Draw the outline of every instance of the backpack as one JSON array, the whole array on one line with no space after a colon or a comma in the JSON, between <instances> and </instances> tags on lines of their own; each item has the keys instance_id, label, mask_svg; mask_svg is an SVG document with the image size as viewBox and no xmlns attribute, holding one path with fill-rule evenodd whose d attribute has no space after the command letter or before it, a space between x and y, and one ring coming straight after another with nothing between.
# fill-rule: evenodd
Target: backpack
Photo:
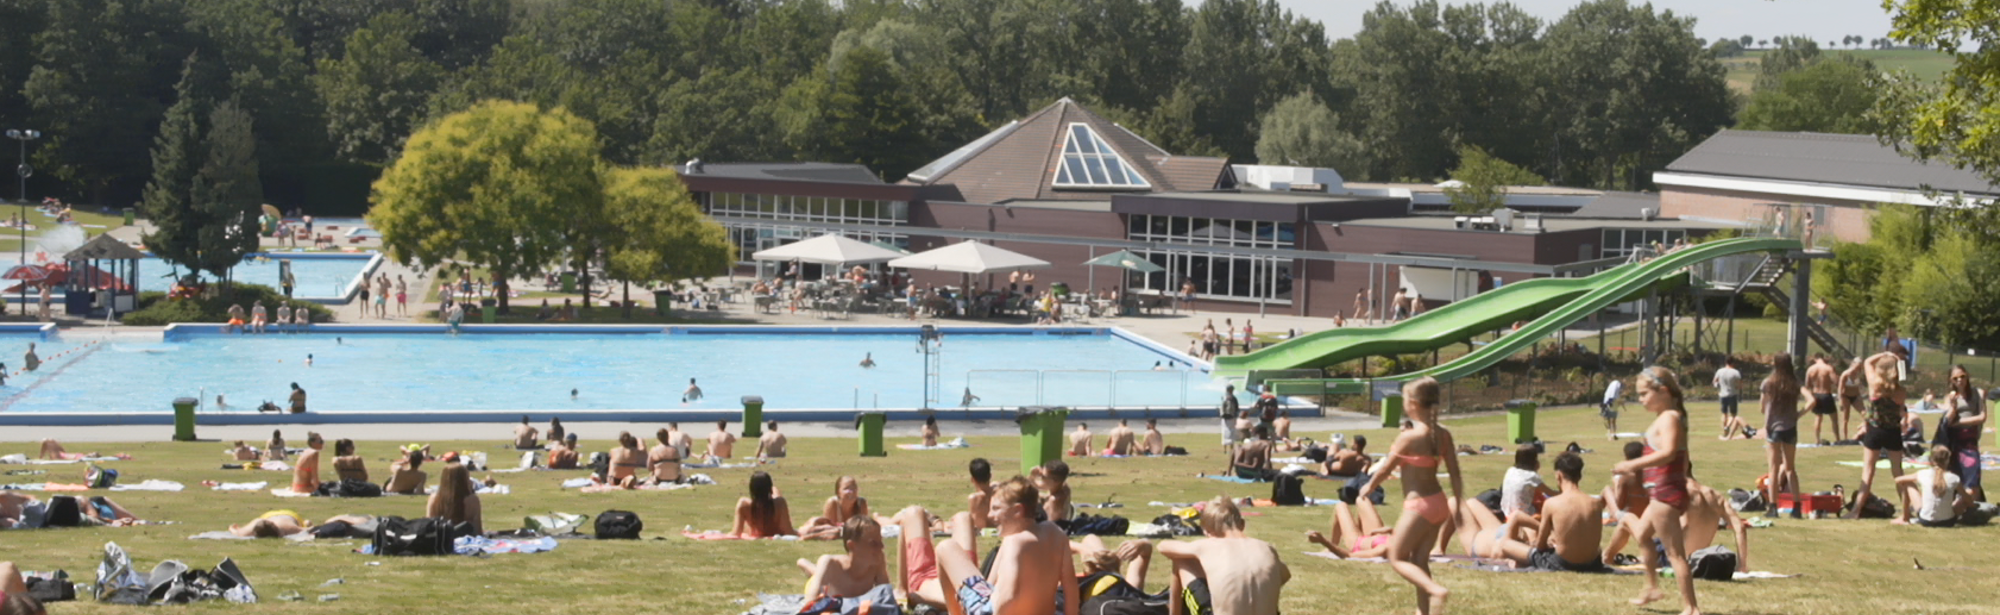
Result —
<instances>
[{"instance_id":1,"label":"backpack","mask_svg":"<svg viewBox=\"0 0 2000 615\"><path fill-rule=\"evenodd\" d=\"M1079 612L1090 615L1164 615L1168 612L1168 601L1162 596L1146 594L1115 573L1107 572L1097 572L1084 577L1078 581L1079 592L1090 597L1083 602ZM1102 586L1102 590L1093 594L1092 589Z\"/></svg>"},{"instance_id":2,"label":"backpack","mask_svg":"<svg viewBox=\"0 0 2000 615\"><path fill-rule=\"evenodd\" d=\"M1502 495L1498 489L1490 489L1478 494L1475 499L1480 503L1486 506L1498 517L1504 518L1504 514L1501 510L1500 506Z\"/></svg>"},{"instance_id":3,"label":"backpack","mask_svg":"<svg viewBox=\"0 0 2000 615\"><path fill-rule=\"evenodd\" d=\"M1887 519L1896 517L1895 505L1884 499L1870 495L1865 503L1861 503L1858 518L1871 519ZM1843 510L1851 510L1855 507L1855 503L1850 501Z\"/></svg>"},{"instance_id":4,"label":"backpack","mask_svg":"<svg viewBox=\"0 0 2000 615\"><path fill-rule=\"evenodd\" d=\"M86 483L89 489L107 489L116 484L119 473L116 469L106 468L101 468L93 464L86 469Z\"/></svg>"},{"instance_id":5,"label":"backpack","mask_svg":"<svg viewBox=\"0 0 2000 615\"><path fill-rule=\"evenodd\" d=\"M1316 463L1324 463L1328 455L1328 448L1315 446L1306 449L1303 453L1304 457Z\"/></svg>"},{"instance_id":6,"label":"backpack","mask_svg":"<svg viewBox=\"0 0 2000 615\"><path fill-rule=\"evenodd\" d=\"M28 589L28 595L43 603L70 601L75 601L77 597L75 586L71 581L66 571L59 569L45 576L39 575L30 575L23 579Z\"/></svg>"},{"instance_id":7,"label":"backpack","mask_svg":"<svg viewBox=\"0 0 2000 615\"><path fill-rule=\"evenodd\" d=\"M406 519L401 517L385 516L380 519L372 543L374 554L384 556L416 556L449 555L455 553L454 544L457 537L471 534L468 526L439 518Z\"/></svg>"},{"instance_id":8,"label":"backpack","mask_svg":"<svg viewBox=\"0 0 2000 615\"><path fill-rule=\"evenodd\" d=\"M1738 565L1738 555L1724 547L1717 545L1698 550L1689 555L1690 574L1693 578L1714 581L1730 581Z\"/></svg>"},{"instance_id":9,"label":"backpack","mask_svg":"<svg viewBox=\"0 0 2000 615\"><path fill-rule=\"evenodd\" d=\"M643 529L643 522L637 514L629 511L607 510L595 518L594 525L595 537L599 539L638 539L640 533Z\"/></svg>"},{"instance_id":10,"label":"backpack","mask_svg":"<svg viewBox=\"0 0 2000 615\"><path fill-rule=\"evenodd\" d=\"M1273 487L1271 498L1275 504L1282 506L1298 506L1306 504L1306 498L1303 492L1303 481L1298 475L1279 473L1273 477L1272 482Z\"/></svg>"},{"instance_id":11,"label":"backpack","mask_svg":"<svg viewBox=\"0 0 2000 615\"><path fill-rule=\"evenodd\" d=\"M1371 480L1371 474L1361 473L1349 478L1340 491L1340 499L1350 505L1355 504L1362 495L1358 492ZM1366 495L1368 500L1377 505L1382 505L1385 497L1384 488L1378 487Z\"/></svg>"},{"instance_id":12,"label":"backpack","mask_svg":"<svg viewBox=\"0 0 2000 615\"><path fill-rule=\"evenodd\" d=\"M608 453L600 451L592 453L586 466L591 469L593 474L598 478L600 482L607 482L610 463L610 459Z\"/></svg>"}]
</instances>

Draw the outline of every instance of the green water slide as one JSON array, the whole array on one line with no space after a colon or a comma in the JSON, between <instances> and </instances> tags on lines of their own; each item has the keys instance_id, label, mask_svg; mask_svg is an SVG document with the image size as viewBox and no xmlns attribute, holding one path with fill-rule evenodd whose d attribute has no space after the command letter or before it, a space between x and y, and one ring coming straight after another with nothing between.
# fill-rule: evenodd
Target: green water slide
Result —
<instances>
[{"instance_id":1,"label":"green water slide","mask_svg":"<svg viewBox=\"0 0 2000 615\"><path fill-rule=\"evenodd\" d=\"M1513 283L1385 327L1336 329L1309 334L1247 354L1217 357L1215 371L1221 374L1243 374L1256 371L1314 369L1368 356L1419 353L1466 341L1476 335L1500 329L1519 321L1531 321L1520 330L1452 361L1431 368L1394 377L1398 382L1427 375L1449 380L1473 374L1609 306L1630 300L1653 286L1679 278L1686 267L1715 258L1745 253L1799 250L1798 240L1770 238L1741 238L1704 243L1642 263L1624 265L1584 278L1542 278Z\"/></svg>"}]
</instances>

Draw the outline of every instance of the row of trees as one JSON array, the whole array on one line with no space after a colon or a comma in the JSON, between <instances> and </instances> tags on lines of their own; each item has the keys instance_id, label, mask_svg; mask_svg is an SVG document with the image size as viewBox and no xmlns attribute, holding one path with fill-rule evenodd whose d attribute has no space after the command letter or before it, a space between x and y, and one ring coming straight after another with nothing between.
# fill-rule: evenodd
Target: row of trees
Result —
<instances>
[{"instance_id":1,"label":"row of trees","mask_svg":"<svg viewBox=\"0 0 2000 615\"><path fill-rule=\"evenodd\" d=\"M259 175L268 198L284 206L334 201L358 207L368 182L394 159L416 127L496 97L564 109L600 127L606 159L620 165L659 165L699 157L710 161L798 159L863 162L891 180L994 127L1065 95L1082 101L1172 151L1282 164L1329 164L1352 178L1434 180L1447 176L1462 146L1476 146L1558 183L1613 188L1644 187L1650 172L1730 121L1733 110L1718 61L1692 32L1693 19L1622 0L1587 1L1551 24L1510 5L1379 4L1355 39L1330 41L1320 24L1294 16L1270 0L338 0L0 0L0 125L38 127L50 136L34 153L45 174L38 191L115 204L137 200L152 172L147 154L177 96L174 68L197 57L192 95L231 103L252 119Z\"/></svg>"},{"instance_id":2,"label":"row of trees","mask_svg":"<svg viewBox=\"0 0 2000 615\"><path fill-rule=\"evenodd\" d=\"M401 155L375 184L369 219L379 230L390 256L401 262L433 264L459 259L486 267L495 277L500 311L508 311L507 281L563 263L587 272L596 263L612 279L630 284L648 285L718 272L736 260L735 247L719 224L703 215L671 168L612 166L601 154L603 143L594 124L566 111L507 101L484 101L425 126L410 138Z\"/></svg>"}]
</instances>

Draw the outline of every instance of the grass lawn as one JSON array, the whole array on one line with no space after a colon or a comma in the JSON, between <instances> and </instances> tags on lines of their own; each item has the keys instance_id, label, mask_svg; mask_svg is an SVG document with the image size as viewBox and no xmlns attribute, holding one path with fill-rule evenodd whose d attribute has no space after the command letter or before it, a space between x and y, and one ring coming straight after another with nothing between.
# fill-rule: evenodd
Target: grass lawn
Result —
<instances>
[{"instance_id":1,"label":"grass lawn","mask_svg":"<svg viewBox=\"0 0 2000 615\"><path fill-rule=\"evenodd\" d=\"M804 578L790 562L839 550L835 543L694 541L677 536L681 528L724 529L749 470L708 471L723 484L680 491L582 494L555 485L582 472L497 474L514 492L484 499L488 529L516 527L524 515L563 511L594 515L609 508L635 511L645 520L645 541L628 542L571 541L552 553L481 558L381 558L352 554L359 542L187 541L188 535L241 522L267 509L292 508L315 520L339 513L418 515L424 503L415 497L373 500L279 499L264 493L219 493L199 488L198 480L288 480L276 472L222 471L219 443L147 442L94 446L98 450L131 452L137 459L116 464L127 483L153 478L184 482L194 489L178 493L133 492L113 494L116 500L144 517L177 521L179 525L117 529L97 528L7 532L4 557L34 571L61 567L88 582L105 541L115 541L132 553L143 570L168 557L203 567L235 557L264 598L262 612L407 613L440 605L561 613L641 611L724 614L741 612L756 593L798 592ZM1933 529L1895 527L1881 521L1779 521L1777 527L1752 531L1754 569L1804 575L1793 579L1698 584L1703 606L1715 613L1990 612L2000 593L1990 579L2000 562L1995 528ZM851 439L794 439L793 457L771 469L800 522L812 514L840 474L854 474L878 513L917 503L946 513L963 506L965 461L981 455L1008 469L1018 458L1015 438L980 437L969 450L918 452L894 450L888 458L858 458ZM1255 508L1248 531L1276 546L1295 575L1284 595L1284 613L1409 612L1412 591L1387 566L1307 558L1303 531L1327 528L1327 508ZM1167 459L1085 459L1073 461L1076 502L1125 502L1121 515L1143 522L1167 511L1146 501L1192 501L1219 495L1269 497L1269 487L1218 482L1194 477L1223 463L1210 435L1169 436L1197 454ZM1456 613L1658 613L1679 610L1676 597L1642 610L1623 604L1641 586L1639 577L1497 574L1440 566L1441 582L1451 589ZM1693 407L1693 453L1698 475L1717 487L1745 486L1764 470L1763 452L1756 442L1714 440L1714 404ZM1586 456L1586 489L1601 489L1619 447L1604 441L1593 410L1563 407L1541 415L1542 436L1556 442L1578 441L1597 450ZM1856 484L1858 470L1834 463L1859 457L1858 449L1845 448L1800 450L1803 479L1814 490ZM1460 443L1497 444L1504 438L1504 418L1491 415L1448 420ZM1512 456L1462 457L1469 495L1497 485ZM364 442L360 447L372 470L385 470L391 442ZM57 613L127 612L81 601L55 607ZM494 439L437 444L504 454ZM47 466L54 480L78 480L80 466ZM613 435L575 424L596 451ZM1308 495L1329 498L1338 484L1312 480ZM288 589L305 592L307 603L278 603L274 597ZM1387 516L1400 515L1400 491L1392 484ZM323 592L342 595L335 606L310 601ZM1149 589L1162 588L1167 568L1157 565ZM13 444L0 452L34 452L30 444ZM1372 429L1378 451L1392 435ZM1644 428L1635 411L1621 428ZM236 610L211 602L198 610ZM346 579L343 585L319 587L333 577ZM1931 570L1914 570L1913 557Z\"/></svg>"},{"instance_id":2,"label":"grass lawn","mask_svg":"<svg viewBox=\"0 0 2000 615\"><path fill-rule=\"evenodd\" d=\"M1879 69L1886 71L1908 69L1917 79L1932 81L1939 79L1954 64L1951 56L1935 51L1908 49L1880 50L1850 50L1822 49L1825 54L1850 54L1856 57L1873 61ZM1761 58L1765 52L1761 50L1746 51L1743 56L1721 60L1728 71L1726 79L1733 90L1746 94L1750 92L1759 70Z\"/></svg>"}]
</instances>

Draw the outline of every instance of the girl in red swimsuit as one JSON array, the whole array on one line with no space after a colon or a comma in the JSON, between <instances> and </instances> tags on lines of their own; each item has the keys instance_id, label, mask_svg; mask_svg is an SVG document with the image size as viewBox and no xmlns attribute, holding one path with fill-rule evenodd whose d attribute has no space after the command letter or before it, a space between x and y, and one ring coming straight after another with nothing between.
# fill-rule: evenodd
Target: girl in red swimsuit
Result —
<instances>
[{"instance_id":1,"label":"girl in red swimsuit","mask_svg":"<svg viewBox=\"0 0 2000 615\"><path fill-rule=\"evenodd\" d=\"M1391 535L1387 556L1394 570L1416 587L1423 596L1418 603L1418 612L1424 614L1442 611L1449 592L1430 575L1429 555L1439 533L1451 516L1456 502L1462 501L1462 481L1451 433L1437 423L1440 386L1434 378L1425 377L1405 384L1403 388L1404 410L1413 427L1404 431L1391 446L1390 455L1376 469L1369 482L1359 493L1371 493L1399 468L1405 488L1404 512ZM1447 498L1438 480L1439 465L1443 465L1450 476L1451 498Z\"/></svg>"},{"instance_id":2,"label":"girl in red swimsuit","mask_svg":"<svg viewBox=\"0 0 2000 615\"><path fill-rule=\"evenodd\" d=\"M1683 615L1696 615L1700 613L1687 558L1682 521L1688 502L1687 418L1683 392L1674 373L1663 367L1653 366L1642 371L1635 383L1642 405L1658 417L1646 432L1644 452L1639 458L1621 462L1613 471L1628 474L1636 470L1641 473L1651 502L1645 509L1637 529L1637 538L1647 574L1642 594L1631 602L1636 606L1662 599L1657 576L1658 561L1655 550L1646 547L1654 537L1665 547L1685 605Z\"/></svg>"}]
</instances>

